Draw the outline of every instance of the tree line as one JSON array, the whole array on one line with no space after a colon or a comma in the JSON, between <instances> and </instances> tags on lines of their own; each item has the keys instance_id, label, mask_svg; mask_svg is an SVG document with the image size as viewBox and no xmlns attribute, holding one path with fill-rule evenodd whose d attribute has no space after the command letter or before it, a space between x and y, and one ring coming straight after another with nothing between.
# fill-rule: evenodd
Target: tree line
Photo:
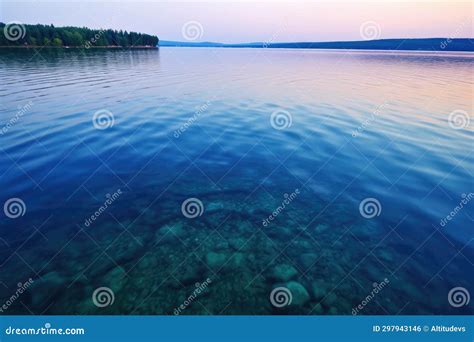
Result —
<instances>
[{"instance_id":1,"label":"tree line","mask_svg":"<svg viewBox=\"0 0 474 342\"><path fill-rule=\"evenodd\" d=\"M26 25L18 23L10 23L6 24L0 22L0 46L54 46L58 47L65 46L77 47L112 46L128 47L137 46L157 46L159 40L157 36L134 32L120 31L110 29L102 30L91 29L84 27L56 27L53 25Z\"/></svg>"}]
</instances>

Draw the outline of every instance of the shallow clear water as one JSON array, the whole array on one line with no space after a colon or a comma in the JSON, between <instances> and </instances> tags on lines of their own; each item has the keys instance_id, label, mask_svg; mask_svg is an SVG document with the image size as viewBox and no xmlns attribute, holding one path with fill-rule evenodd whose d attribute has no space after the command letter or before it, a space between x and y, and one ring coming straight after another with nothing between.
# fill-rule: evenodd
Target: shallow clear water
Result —
<instances>
[{"instance_id":1,"label":"shallow clear water","mask_svg":"<svg viewBox=\"0 0 474 342\"><path fill-rule=\"evenodd\" d=\"M16 197L26 203L23 217L0 212L0 297L4 303L31 277L33 284L7 307L4 313L91 314L174 314L183 303L181 314L349 314L365 300L359 314L473 314L473 303L457 308L449 304L448 293L453 287L463 287L474 294L473 174L473 128L472 107L474 57L470 54L452 54L236 49L162 48L158 50L111 51L42 50L38 52L1 50L0 165L1 205ZM93 304L94 289L108 286L114 293L114 303L103 308ZM284 287L292 296L291 304L278 308L270 294L276 287ZM199 200L204 208L195 219L192 210L183 215L182 203L191 197ZM454 130L448 116L457 109L471 123ZM376 199L376 216L361 212L359 208L366 198ZM445 224L441 223L463 200L467 203ZM192 299L188 297L209 278L208 287ZM94 113L107 113L109 121L93 121ZM369 301L374 288L381 288Z\"/></svg>"}]
</instances>

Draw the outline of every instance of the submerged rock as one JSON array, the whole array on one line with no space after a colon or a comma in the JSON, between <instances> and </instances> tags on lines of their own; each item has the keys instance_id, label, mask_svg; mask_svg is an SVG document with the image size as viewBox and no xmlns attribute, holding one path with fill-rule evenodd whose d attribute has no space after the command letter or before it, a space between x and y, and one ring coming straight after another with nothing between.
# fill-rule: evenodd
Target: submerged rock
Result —
<instances>
[{"instance_id":1,"label":"submerged rock","mask_svg":"<svg viewBox=\"0 0 474 342\"><path fill-rule=\"evenodd\" d=\"M35 279L29 291L31 294L32 303L34 307L41 307L50 304L50 301L62 290L66 283L65 279L57 272L53 271L44 275L39 279Z\"/></svg>"},{"instance_id":2,"label":"submerged rock","mask_svg":"<svg viewBox=\"0 0 474 342\"><path fill-rule=\"evenodd\" d=\"M198 264L192 263L185 263L182 267L178 268L177 272L174 273L174 277L176 278L180 285L189 286L187 285L193 284L202 280L204 271L204 267Z\"/></svg>"},{"instance_id":3,"label":"submerged rock","mask_svg":"<svg viewBox=\"0 0 474 342\"><path fill-rule=\"evenodd\" d=\"M326 294L326 285L323 281L319 280L316 280L316 281L312 283L312 291L313 295L316 300L321 300Z\"/></svg>"},{"instance_id":4,"label":"submerged rock","mask_svg":"<svg viewBox=\"0 0 474 342\"><path fill-rule=\"evenodd\" d=\"M322 233L328 229L329 227L329 225L327 224L318 224L315 229L314 229L316 233Z\"/></svg>"},{"instance_id":5,"label":"submerged rock","mask_svg":"<svg viewBox=\"0 0 474 342\"><path fill-rule=\"evenodd\" d=\"M223 253L209 252L206 256L206 261L209 267L214 268L218 268L222 267L225 263L227 259L227 255Z\"/></svg>"},{"instance_id":6,"label":"submerged rock","mask_svg":"<svg viewBox=\"0 0 474 342\"><path fill-rule=\"evenodd\" d=\"M104 276L103 281L104 284L112 284L114 288L114 291L119 291L127 281L127 276L123 268L121 267L115 267L109 272Z\"/></svg>"},{"instance_id":7,"label":"submerged rock","mask_svg":"<svg viewBox=\"0 0 474 342\"><path fill-rule=\"evenodd\" d=\"M122 237L107 249L107 252L113 260L115 260L118 264L122 264L131 261L136 260L137 256L138 256L145 245L143 238L140 237L136 238L125 235L122 235Z\"/></svg>"},{"instance_id":8,"label":"submerged rock","mask_svg":"<svg viewBox=\"0 0 474 342\"><path fill-rule=\"evenodd\" d=\"M156 243L167 243L183 236L185 232L184 228L184 224L182 222L178 222L173 224L168 224L162 227L156 232L156 236L155 237Z\"/></svg>"},{"instance_id":9,"label":"submerged rock","mask_svg":"<svg viewBox=\"0 0 474 342\"><path fill-rule=\"evenodd\" d=\"M230 261L231 261L232 268L233 267L237 269L237 270L244 266L244 265L246 261L246 257L244 253L237 252L233 254Z\"/></svg>"},{"instance_id":10,"label":"submerged rock","mask_svg":"<svg viewBox=\"0 0 474 342\"><path fill-rule=\"evenodd\" d=\"M338 303L338 297L333 291L325 296L323 300L323 304L328 307L336 306Z\"/></svg>"},{"instance_id":11,"label":"submerged rock","mask_svg":"<svg viewBox=\"0 0 474 342\"><path fill-rule=\"evenodd\" d=\"M303 271L306 271L314 265L318 259L318 255L314 253L304 253L303 255L302 253L298 259L303 269Z\"/></svg>"},{"instance_id":12,"label":"submerged rock","mask_svg":"<svg viewBox=\"0 0 474 342\"><path fill-rule=\"evenodd\" d=\"M215 249L222 250L227 250L229 247L229 243L226 241L219 241L214 247Z\"/></svg>"},{"instance_id":13,"label":"submerged rock","mask_svg":"<svg viewBox=\"0 0 474 342\"><path fill-rule=\"evenodd\" d=\"M236 250L247 249L247 240L243 238L239 237L237 237L229 240L230 247Z\"/></svg>"},{"instance_id":14,"label":"submerged rock","mask_svg":"<svg viewBox=\"0 0 474 342\"><path fill-rule=\"evenodd\" d=\"M211 202L206 204L206 211L209 211L223 209L225 208L225 204L222 202Z\"/></svg>"},{"instance_id":15,"label":"submerged rock","mask_svg":"<svg viewBox=\"0 0 474 342\"><path fill-rule=\"evenodd\" d=\"M294 232L290 229L286 227L273 225L267 225L269 226L265 228L265 232L269 238L270 237L272 240L281 241L287 243L289 239L294 237Z\"/></svg>"},{"instance_id":16,"label":"submerged rock","mask_svg":"<svg viewBox=\"0 0 474 342\"><path fill-rule=\"evenodd\" d=\"M270 276L274 279L279 281L286 282L295 277L298 273L298 271L292 266L288 264L280 264L276 266L275 266L271 272Z\"/></svg>"},{"instance_id":17,"label":"submerged rock","mask_svg":"<svg viewBox=\"0 0 474 342\"><path fill-rule=\"evenodd\" d=\"M286 282L285 287L291 292L292 296L292 305L302 306L303 305L307 302L309 301L310 297L307 291L303 285L298 282L294 281L291 281L287 283Z\"/></svg>"}]
</instances>

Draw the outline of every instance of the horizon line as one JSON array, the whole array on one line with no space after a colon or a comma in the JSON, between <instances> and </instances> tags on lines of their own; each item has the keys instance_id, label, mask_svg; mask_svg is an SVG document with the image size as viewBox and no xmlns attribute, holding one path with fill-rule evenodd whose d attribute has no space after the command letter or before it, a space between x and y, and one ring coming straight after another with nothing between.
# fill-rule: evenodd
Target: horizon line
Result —
<instances>
[{"instance_id":1,"label":"horizon line","mask_svg":"<svg viewBox=\"0 0 474 342\"><path fill-rule=\"evenodd\" d=\"M358 40L343 40L313 41L309 40L305 41L267 41L233 42L226 42L207 40L209 41L195 41L183 40L163 39L158 37L160 41L191 44L200 44L207 43L229 45L256 44L280 44L303 43L341 43L364 42L384 41L389 40L419 40L438 39L461 40L474 40L474 37L449 37L437 36L435 37L421 37L399 38L386 38L368 39L366 40L362 38Z\"/></svg>"}]
</instances>

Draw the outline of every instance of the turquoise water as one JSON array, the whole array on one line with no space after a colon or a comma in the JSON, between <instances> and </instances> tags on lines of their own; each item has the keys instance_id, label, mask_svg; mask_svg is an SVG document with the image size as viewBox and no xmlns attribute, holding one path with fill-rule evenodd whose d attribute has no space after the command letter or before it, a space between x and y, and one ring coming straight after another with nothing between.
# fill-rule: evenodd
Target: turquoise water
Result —
<instances>
[{"instance_id":1,"label":"turquoise water","mask_svg":"<svg viewBox=\"0 0 474 342\"><path fill-rule=\"evenodd\" d=\"M33 51L1 50L0 59L2 76L0 118L0 203L4 209L0 214L0 303L7 303L4 314L344 314L473 314L473 302L452 306L448 292L457 286L474 295L473 177L474 173L472 101L474 55L468 54L402 53L251 49L162 48L158 50L111 51L47 50ZM106 287L105 296L97 296Z\"/></svg>"}]
</instances>

